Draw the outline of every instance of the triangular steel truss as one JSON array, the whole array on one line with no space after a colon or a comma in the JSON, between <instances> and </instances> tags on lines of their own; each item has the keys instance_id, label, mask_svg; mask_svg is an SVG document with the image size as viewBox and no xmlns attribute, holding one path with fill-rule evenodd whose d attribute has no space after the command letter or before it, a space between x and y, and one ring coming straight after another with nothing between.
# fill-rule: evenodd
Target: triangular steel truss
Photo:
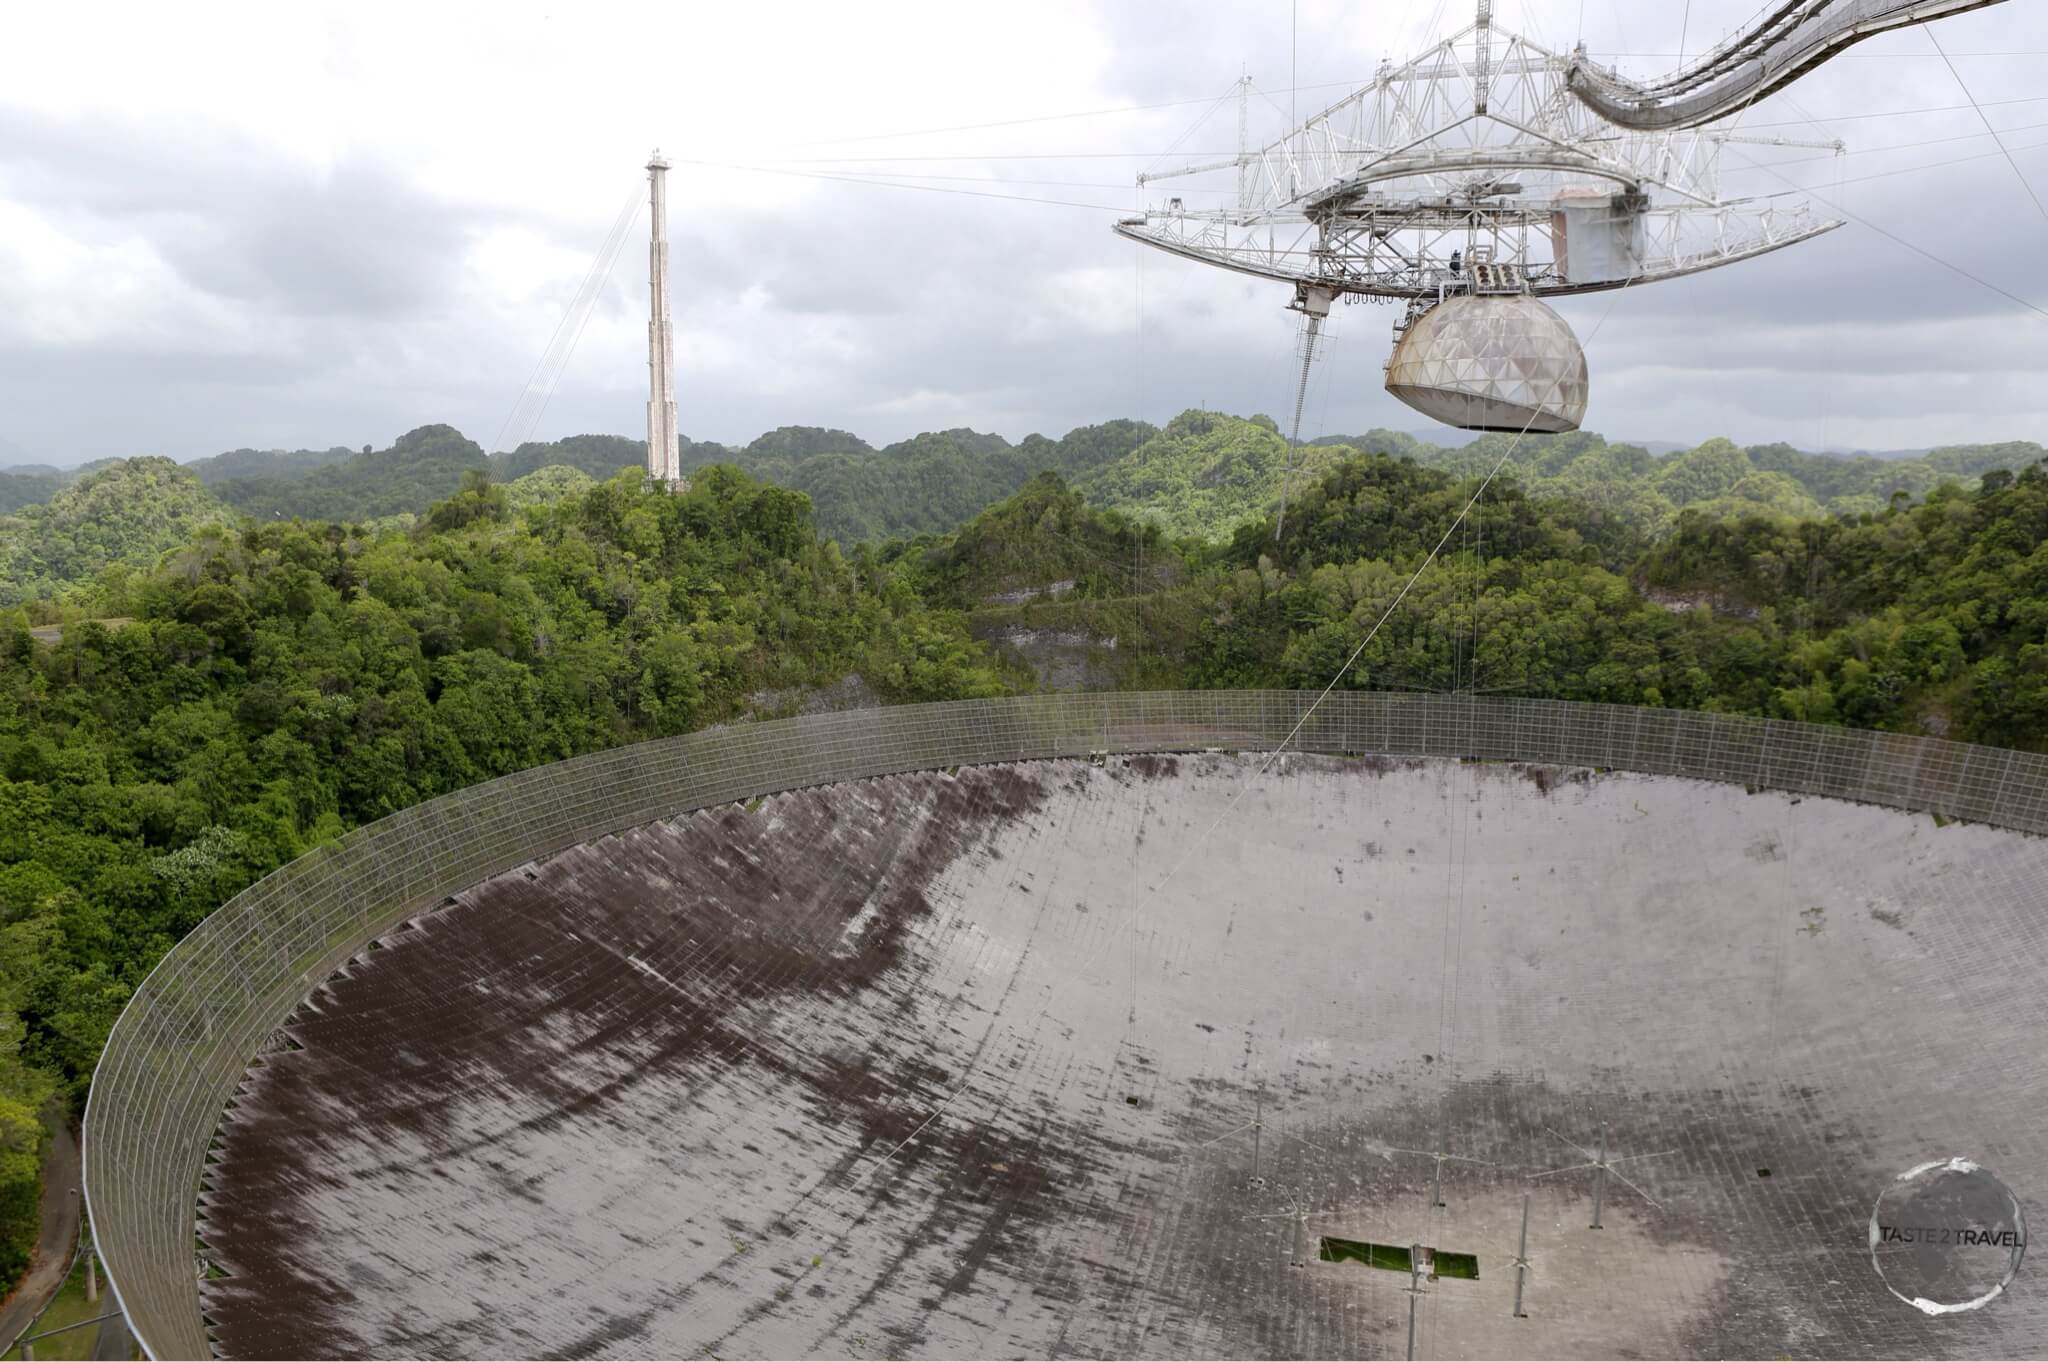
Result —
<instances>
[{"instance_id":1,"label":"triangular steel truss","mask_svg":"<svg viewBox=\"0 0 2048 1362\"><path fill-rule=\"evenodd\" d=\"M1115 226L1124 237L1204 263L1354 297L1421 298L1474 290L1473 262L1485 264L1501 289L1545 295L1589 292L1670 278L1742 260L1818 235L1841 224L1816 218L1797 196L1721 197L1718 159L1725 143L1748 141L1842 149L1839 142L1809 143L1707 130L1636 132L1608 123L1573 95L1568 79L1574 60L1492 24L1490 3L1480 3L1477 21L1403 65L1384 64L1372 82L1261 148L1242 147L1238 155L1138 177L1142 186L1185 180L1172 197ZM1188 203L1206 192L1221 203Z\"/></svg>"}]
</instances>

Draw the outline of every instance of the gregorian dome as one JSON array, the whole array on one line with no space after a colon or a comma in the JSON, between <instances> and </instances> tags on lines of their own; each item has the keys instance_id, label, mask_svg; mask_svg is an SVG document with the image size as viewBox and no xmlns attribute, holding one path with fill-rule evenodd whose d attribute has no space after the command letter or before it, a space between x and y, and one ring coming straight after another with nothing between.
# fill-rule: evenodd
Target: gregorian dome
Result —
<instances>
[{"instance_id":1,"label":"gregorian dome","mask_svg":"<svg viewBox=\"0 0 2048 1362\"><path fill-rule=\"evenodd\" d=\"M1550 307L1528 294L1466 294L1453 296L1413 316L1395 344L1386 368L1386 388L1394 397L1437 421L1468 429L1560 433L1578 429L1588 402L1588 369L1584 352L1568 324Z\"/></svg>"}]
</instances>

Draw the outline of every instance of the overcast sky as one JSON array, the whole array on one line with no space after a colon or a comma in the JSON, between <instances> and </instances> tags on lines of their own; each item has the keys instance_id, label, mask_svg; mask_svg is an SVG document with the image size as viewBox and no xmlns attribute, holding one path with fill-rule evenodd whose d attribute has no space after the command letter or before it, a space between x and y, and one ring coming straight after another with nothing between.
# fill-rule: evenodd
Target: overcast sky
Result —
<instances>
[{"instance_id":1,"label":"overcast sky","mask_svg":"<svg viewBox=\"0 0 2048 1362\"><path fill-rule=\"evenodd\" d=\"M492 447L653 145L680 162L671 176L680 428L694 438L741 442L782 423L844 426L878 443L957 424L1018 437L1131 414L1159 422L1190 406L1282 413L1292 400L1293 324L1284 287L1203 268L1121 242L1109 225L1136 202L1132 176L1167 151L1235 150L1235 104L1194 125L1243 70L1257 83L1253 135L1278 134L1290 99L1303 115L1468 20L1469 0L1304 0L1291 75L1288 2L979 5L345 6L15 6L0 51L0 462L371 444L441 421ZM1874 226L2048 308L2048 226L1929 40L1916 28L1869 41L1744 116L1743 124L1813 138L1808 116L1850 142L1849 158L1739 147L1726 160L1730 190L1784 187L1740 158L1770 162L1863 219L1813 243L1694 278L1558 304L1586 342L1594 380L1587 426L1616 437L1888 448L2048 435L2048 320L1884 237ZM2048 2L2009 0L1933 30L2027 176L2048 200ZM644 432L646 256L644 214L533 436ZM1634 74L1658 74L1741 23L1758 0L1501 0L1496 21L1561 50L1577 40ZM1428 425L1380 389L1390 312L1347 308L1309 404L1304 435Z\"/></svg>"}]
</instances>

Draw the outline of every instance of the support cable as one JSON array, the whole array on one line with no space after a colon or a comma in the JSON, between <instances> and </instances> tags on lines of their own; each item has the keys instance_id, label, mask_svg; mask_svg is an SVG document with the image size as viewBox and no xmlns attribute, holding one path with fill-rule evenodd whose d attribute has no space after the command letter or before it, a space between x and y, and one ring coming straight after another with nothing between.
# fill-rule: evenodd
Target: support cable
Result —
<instances>
[{"instance_id":1,"label":"support cable","mask_svg":"<svg viewBox=\"0 0 2048 1362\"><path fill-rule=\"evenodd\" d=\"M1311 313L1305 315L1302 337L1302 363L1293 410L1281 499L1275 523L1274 541L1277 545L1281 540L1296 466L1303 409L1322 321L1321 317Z\"/></svg>"},{"instance_id":2,"label":"support cable","mask_svg":"<svg viewBox=\"0 0 2048 1362\"><path fill-rule=\"evenodd\" d=\"M1229 90L1209 102L1209 107L1172 142L1167 148L1149 161L1140 171L1138 181L1141 191L1145 176L1161 161L1175 154L1196 132L1200 131L1222 106L1239 92L1239 82L1233 81Z\"/></svg>"},{"instance_id":3,"label":"support cable","mask_svg":"<svg viewBox=\"0 0 2048 1362\"><path fill-rule=\"evenodd\" d=\"M1954 112L1972 108L1970 103L1904 109L1884 110L1830 115L1828 121L1832 123L1883 118L1895 118ZM2034 96L1983 102L1975 107L1984 108L2043 102L2048 96ZM1811 120L1801 118L1750 123L1745 125L1752 130L1803 125Z\"/></svg>"},{"instance_id":4,"label":"support cable","mask_svg":"<svg viewBox=\"0 0 2048 1362\"><path fill-rule=\"evenodd\" d=\"M838 173L837 177L855 183L939 189L941 185L902 186L901 181L933 181L974 185L1122 191L1127 182L1024 178L1003 178L935 172L854 168ZM1772 162L1777 169L1978 140L1988 134L1974 132L1943 137L1849 148L1821 156L1800 157ZM894 161L944 163L1039 159L1083 159L1094 154L1077 154L1071 158L1060 156L1020 156L909 158L849 158L847 164L854 167L871 167ZM2000 154L1996 151L1924 165L1901 167L1866 178L1876 178L1942 168ZM804 174L800 164L793 168L781 165L732 164L723 167L745 173ZM1184 196L1200 194L1235 197L1236 187L1182 186L1175 191ZM2034 122L2007 128L2006 133L2037 131L2048 126L2048 122ZM1805 119L1746 125L1752 129L1800 125ZM1166 153L1115 154L1120 159L1158 159ZM2034 150L2044 143L2013 145L2012 151ZM1830 115L1830 123L1866 115ZM1061 201L1034 198L1027 201L1053 203ZM839 164L835 160L803 164ZM1094 207L1085 203L1061 206ZM2038 101L2003 101L2017 103Z\"/></svg>"},{"instance_id":5,"label":"support cable","mask_svg":"<svg viewBox=\"0 0 2048 1362\"><path fill-rule=\"evenodd\" d=\"M752 162L700 161L694 163L743 171L764 171L773 167L833 165L864 166L900 163L978 163L1041 160L1118 160L1155 162L1172 153L1171 149L1157 152L1102 152L1098 151L905 154L862 156L787 156L759 158ZM1962 111L1974 107L1968 103L1830 115L1831 122L1910 117ZM1977 107L1990 108L2048 101L2048 95L1981 101ZM1802 125L1804 119L1784 119L1745 124L1751 130ZM1236 156L1237 148L1224 149L1183 150L1181 154L1196 156ZM1329 83L1331 87L1355 88L1369 82ZM1262 99L1278 93L1260 89ZM1962 56L2005 55L1970 53ZM1219 101L1203 100L1192 103L1215 103ZM1303 89L1325 88L1313 85Z\"/></svg>"},{"instance_id":6,"label":"support cable","mask_svg":"<svg viewBox=\"0 0 2048 1362\"><path fill-rule=\"evenodd\" d=\"M1410 593L1461 526L1475 504L1514 455L1543 406L1553 398L1564 377L1561 373L1531 411L1531 416L1495 462L1454 519L1346 659L1278 745L1271 750L1252 777L1263 778L1277 758L1282 755ZM1633 272L1611 293L1606 307L1584 343L1589 347L1604 328L1622 294L1637 281ZM1251 781L1242 784L1198 840L1205 842L1226 819L1249 790ZM1164 891L1179 872L1173 865L1153 890L1155 895Z\"/></svg>"},{"instance_id":7,"label":"support cable","mask_svg":"<svg viewBox=\"0 0 2048 1362\"><path fill-rule=\"evenodd\" d=\"M1899 176L1933 170L1946 170L1976 161L1994 158L2001 154L1993 151L1949 158L1939 162L1907 166L1837 180L1836 188L1894 178ZM1749 196L1747 201L1789 196L1793 193L1811 195L1813 191L1779 174L1778 179L1793 188ZM1780 166L1811 164L1833 157L1804 158L1776 164ZM1734 168L1738 170L1746 168L1765 170L1775 174L1775 168L1743 158L1746 166ZM2048 147L2048 141L2017 146L2015 151L2027 151ZM1897 146L1875 150L1898 150ZM1970 134L1969 138L1978 137L1982 134ZM1858 154L1845 151L1844 156ZM2029 127L2048 126L2043 124Z\"/></svg>"},{"instance_id":8,"label":"support cable","mask_svg":"<svg viewBox=\"0 0 2048 1362\"><path fill-rule=\"evenodd\" d=\"M1144 277L1146 251L1134 252L1134 295L1135 299L1134 364L1133 376L1136 404L1134 410L1139 420L1145 408L1144 334L1145 316ZM1143 191L1140 185L1135 196L1139 199L1138 212L1143 213Z\"/></svg>"},{"instance_id":9,"label":"support cable","mask_svg":"<svg viewBox=\"0 0 2048 1362\"><path fill-rule=\"evenodd\" d=\"M1939 42L1931 25L1923 30L1988 132L2044 220L2048 222L2048 209L2013 157L2011 152L1998 132L1990 123L1982 108Z\"/></svg>"},{"instance_id":10,"label":"support cable","mask_svg":"<svg viewBox=\"0 0 2048 1362\"><path fill-rule=\"evenodd\" d=\"M1987 134L1974 132L1908 142L1849 148L1820 155L1795 158L1771 163L1778 169L1811 164L1843 162L1851 158L1980 140ZM1875 178L1927 169L1938 169L2000 154L1996 151L1955 158L1937 163L1896 168L1863 178ZM2048 127L2048 121L2016 125L2004 131L2010 133L2036 131ZM2013 150L2031 150L2040 144L2016 146Z\"/></svg>"},{"instance_id":11,"label":"support cable","mask_svg":"<svg viewBox=\"0 0 2048 1362\"><path fill-rule=\"evenodd\" d=\"M1804 119L1808 125L1824 139L1834 140L1838 148L1832 158L1836 164L1835 195L1840 200L1847 180L1844 162L1847 153L1839 149L1842 145L1831 126L1817 119L1788 92L1781 92L1786 104ZM1831 438L1834 387L1830 385L1825 388L1822 417L1823 436L1820 447L1824 454L1828 448ZM1839 317L1829 321L1830 341L1827 353L1833 356L1842 353L1834 341Z\"/></svg>"},{"instance_id":12,"label":"support cable","mask_svg":"<svg viewBox=\"0 0 2048 1362\"><path fill-rule=\"evenodd\" d=\"M1003 157L803 157L783 154L802 147L842 146L855 143L888 141L1129 114L1210 104L1208 96L1047 114L1011 119L813 140L758 149L781 160L807 161L838 160L1007 159ZM1354 91L1373 82L1374 76L1368 75L1349 80L1327 81L1297 85L1288 91L1262 91L1261 94L1309 93L1333 90ZM1946 55L1970 58L2000 57L2022 59L2048 56L2043 50L1961 51ZM1588 55L1609 58L1666 58L1680 53L1599 50ZM1898 52L1844 53L1839 59L1918 57L1922 54ZM1932 109L1885 111L1852 117L1885 117L1940 111ZM1147 159L1151 153L1130 153L1125 159ZM1583 39L1583 0L1580 0L1580 32Z\"/></svg>"},{"instance_id":13,"label":"support cable","mask_svg":"<svg viewBox=\"0 0 2048 1362\"><path fill-rule=\"evenodd\" d=\"M1809 188L1797 184L1770 166L1737 152L1732 152L1750 167L1762 171L1848 220L1853 221L1957 275L1971 281L2044 318L2048 318L2048 309L1932 252L1849 210Z\"/></svg>"},{"instance_id":14,"label":"support cable","mask_svg":"<svg viewBox=\"0 0 2048 1362\"><path fill-rule=\"evenodd\" d=\"M636 178L634 187L615 218L527 382L499 430L490 452L507 451L507 436L519 435L512 448L530 436L546 407L615 264L628 234L638 218L643 192L641 182Z\"/></svg>"},{"instance_id":15,"label":"support cable","mask_svg":"<svg viewBox=\"0 0 2048 1362\"><path fill-rule=\"evenodd\" d=\"M1126 210L1116 204L1062 200L1029 195L1021 195L867 178L858 173L841 173L700 159L678 159L671 164L697 166L734 171L855 184L906 190L1084 209L1096 212L1121 212ZM982 160L988 158L966 157L965 160ZM1068 159L1063 157L1046 157L1042 159ZM907 158L919 161L928 158Z\"/></svg>"}]
</instances>

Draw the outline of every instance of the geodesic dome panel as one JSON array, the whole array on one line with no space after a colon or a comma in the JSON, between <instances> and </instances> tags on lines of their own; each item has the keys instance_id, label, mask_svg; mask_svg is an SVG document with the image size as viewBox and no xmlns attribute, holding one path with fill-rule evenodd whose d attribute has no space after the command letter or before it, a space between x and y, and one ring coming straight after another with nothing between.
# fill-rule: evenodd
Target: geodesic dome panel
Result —
<instances>
[{"instance_id":1,"label":"geodesic dome panel","mask_svg":"<svg viewBox=\"0 0 2048 1362\"><path fill-rule=\"evenodd\" d=\"M1436 420L1464 429L1557 433L1578 429L1588 403L1589 379L1584 353L1568 324L1555 311L1533 297L1465 295L1448 299L1417 317L1398 340L1387 367L1386 388L1393 396Z\"/></svg>"}]
</instances>

